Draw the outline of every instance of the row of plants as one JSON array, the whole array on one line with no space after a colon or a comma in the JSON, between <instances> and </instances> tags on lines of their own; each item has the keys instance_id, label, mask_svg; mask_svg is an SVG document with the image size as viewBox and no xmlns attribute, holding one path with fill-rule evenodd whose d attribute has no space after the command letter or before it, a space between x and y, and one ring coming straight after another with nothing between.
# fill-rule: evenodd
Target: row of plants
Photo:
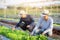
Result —
<instances>
[{"instance_id":1,"label":"row of plants","mask_svg":"<svg viewBox=\"0 0 60 40\"><path fill-rule=\"evenodd\" d=\"M4 26L0 26L0 35L2 35L12 40L48 40L46 36L42 35L33 36L29 35L29 32L28 31L16 30L11 30L11 29Z\"/></svg>"},{"instance_id":2,"label":"row of plants","mask_svg":"<svg viewBox=\"0 0 60 40\"><path fill-rule=\"evenodd\" d=\"M0 18L0 20L5 20L12 21L10 20L17 22L19 21L19 19L9 18ZM60 26L60 24L58 23L54 23L53 26ZM36 19L35 21L37 21Z\"/></svg>"}]
</instances>

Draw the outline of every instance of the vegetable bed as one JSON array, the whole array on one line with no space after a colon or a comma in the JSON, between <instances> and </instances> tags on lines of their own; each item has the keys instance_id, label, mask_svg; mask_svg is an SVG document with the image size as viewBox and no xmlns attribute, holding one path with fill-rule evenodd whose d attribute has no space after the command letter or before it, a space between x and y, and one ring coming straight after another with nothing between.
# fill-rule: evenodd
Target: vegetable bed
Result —
<instances>
[{"instance_id":1,"label":"vegetable bed","mask_svg":"<svg viewBox=\"0 0 60 40\"><path fill-rule=\"evenodd\" d=\"M46 36L42 35L33 36L29 35L28 31L16 30L12 31L12 30L4 26L0 26L0 35L2 35L12 40L48 40Z\"/></svg>"}]
</instances>

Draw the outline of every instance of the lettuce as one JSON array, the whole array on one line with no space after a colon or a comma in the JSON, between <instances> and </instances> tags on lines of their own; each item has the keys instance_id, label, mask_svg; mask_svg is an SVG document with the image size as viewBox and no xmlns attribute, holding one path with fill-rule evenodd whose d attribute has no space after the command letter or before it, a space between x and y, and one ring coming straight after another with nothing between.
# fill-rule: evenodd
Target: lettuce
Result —
<instances>
[{"instance_id":1,"label":"lettuce","mask_svg":"<svg viewBox=\"0 0 60 40\"><path fill-rule=\"evenodd\" d=\"M0 35L2 35L12 40L47 40L47 37L43 35L32 36L30 35L29 34L26 30L26 32L21 30L16 30L12 31L12 30L4 26L0 26Z\"/></svg>"}]
</instances>

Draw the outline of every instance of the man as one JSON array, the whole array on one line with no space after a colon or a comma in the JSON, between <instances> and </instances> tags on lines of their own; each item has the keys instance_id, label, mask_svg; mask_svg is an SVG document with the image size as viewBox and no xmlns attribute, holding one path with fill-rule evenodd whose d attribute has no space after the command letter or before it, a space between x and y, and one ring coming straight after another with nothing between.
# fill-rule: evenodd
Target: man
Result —
<instances>
[{"instance_id":1,"label":"man","mask_svg":"<svg viewBox=\"0 0 60 40\"><path fill-rule=\"evenodd\" d=\"M48 10L44 10L41 16L41 17L38 22L36 26L32 32L31 35L34 35L39 34L37 35L42 34L44 35L47 34L50 36L52 36L53 24L53 19L49 16L47 15L49 15L49 11Z\"/></svg>"},{"instance_id":2,"label":"man","mask_svg":"<svg viewBox=\"0 0 60 40\"><path fill-rule=\"evenodd\" d=\"M29 15L23 10L21 10L19 14L19 17L21 17L19 23L14 27L16 28L12 28L13 30L18 27L22 28L23 30L27 30L28 29L31 33L33 26L34 28L34 22L33 18Z\"/></svg>"}]
</instances>

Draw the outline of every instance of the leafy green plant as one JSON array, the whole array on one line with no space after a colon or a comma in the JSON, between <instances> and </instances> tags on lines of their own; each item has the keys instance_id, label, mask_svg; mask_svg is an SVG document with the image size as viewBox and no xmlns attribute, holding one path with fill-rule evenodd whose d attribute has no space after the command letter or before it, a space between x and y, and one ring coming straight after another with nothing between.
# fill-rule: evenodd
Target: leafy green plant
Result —
<instances>
[{"instance_id":1,"label":"leafy green plant","mask_svg":"<svg viewBox=\"0 0 60 40\"><path fill-rule=\"evenodd\" d=\"M6 36L8 38L12 40L47 40L47 37L43 35L32 36L30 35L29 34L26 30L26 32L21 30L16 30L12 31L12 30L4 26L0 26L0 35Z\"/></svg>"}]
</instances>

